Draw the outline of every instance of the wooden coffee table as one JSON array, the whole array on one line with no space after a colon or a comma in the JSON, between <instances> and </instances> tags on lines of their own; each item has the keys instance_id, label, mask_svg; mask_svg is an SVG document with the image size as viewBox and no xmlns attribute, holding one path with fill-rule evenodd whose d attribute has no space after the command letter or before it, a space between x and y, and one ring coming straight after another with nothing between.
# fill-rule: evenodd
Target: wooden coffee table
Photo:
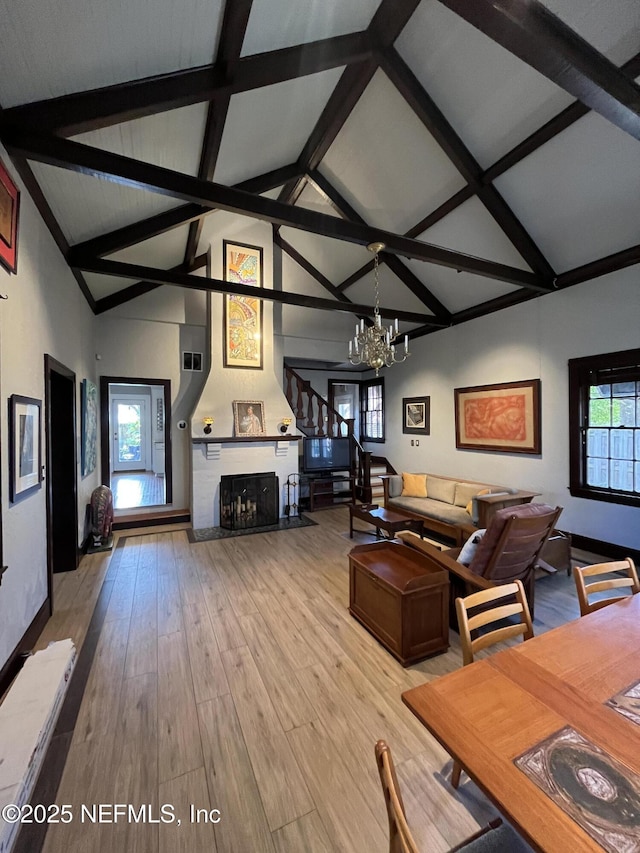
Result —
<instances>
[{"instance_id":1,"label":"wooden coffee table","mask_svg":"<svg viewBox=\"0 0 640 853\"><path fill-rule=\"evenodd\" d=\"M394 538L397 532L408 529L415 531L422 539L423 533L423 522L418 519L406 516L399 512L382 508L374 504L353 504L349 506L350 518L350 538L353 538L353 521L355 517L375 527L375 534L377 538ZM381 530L386 531L387 537L383 537Z\"/></svg>"}]
</instances>

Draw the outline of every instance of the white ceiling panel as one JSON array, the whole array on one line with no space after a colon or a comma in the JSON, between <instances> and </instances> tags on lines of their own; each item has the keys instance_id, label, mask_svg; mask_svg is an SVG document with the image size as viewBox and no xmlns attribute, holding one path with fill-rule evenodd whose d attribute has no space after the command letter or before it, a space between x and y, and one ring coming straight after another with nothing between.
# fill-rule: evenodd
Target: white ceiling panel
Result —
<instances>
[{"instance_id":1,"label":"white ceiling panel","mask_svg":"<svg viewBox=\"0 0 640 853\"><path fill-rule=\"evenodd\" d=\"M385 75L378 71L347 120L321 164L320 170L368 223L390 231L404 232L466 184L462 177Z\"/></svg>"},{"instance_id":2,"label":"white ceiling panel","mask_svg":"<svg viewBox=\"0 0 640 853\"><path fill-rule=\"evenodd\" d=\"M180 205L180 201L159 194L131 188L105 180L39 163L31 162L31 167L59 224L71 245L149 217Z\"/></svg>"},{"instance_id":3,"label":"white ceiling panel","mask_svg":"<svg viewBox=\"0 0 640 853\"><path fill-rule=\"evenodd\" d=\"M287 47L366 29L379 4L379 0L351 0L347 3L342 0L295 0L255 0L252 6L242 52L243 56Z\"/></svg>"},{"instance_id":4,"label":"white ceiling panel","mask_svg":"<svg viewBox=\"0 0 640 853\"><path fill-rule=\"evenodd\" d=\"M197 104L186 107L126 122L106 128L77 135L74 140L109 152L132 158L193 176L197 175L207 114L207 104Z\"/></svg>"},{"instance_id":5,"label":"white ceiling panel","mask_svg":"<svg viewBox=\"0 0 640 853\"><path fill-rule=\"evenodd\" d=\"M183 263L188 234L189 226L185 225L173 229L113 254L109 256L111 260L156 267L162 269L170 269Z\"/></svg>"},{"instance_id":6,"label":"white ceiling panel","mask_svg":"<svg viewBox=\"0 0 640 853\"><path fill-rule=\"evenodd\" d=\"M415 312L420 314L431 315L432 313L417 297L413 295L385 264L381 264L379 268L379 279L380 303L382 307ZM368 305L374 305L374 276L372 272L350 287L345 293L353 303Z\"/></svg>"},{"instance_id":7,"label":"white ceiling panel","mask_svg":"<svg viewBox=\"0 0 640 853\"><path fill-rule=\"evenodd\" d=\"M323 194L318 190L314 184L307 182L296 203L300 206L306 208L335 217L340 218L340 214L335 209Z\"/></svg>"},{"instance_id":8,"label":"white ceiling panel","mask_svg":"<svg viewBox=\"0 0 640 853\"><path fill-rule=\"evenodd\" d=\"M167 0L69 0L59 3L47 3L40 0L0 0L0 19L2 23L2 48L0 52L0 102L3 107L44 99L211 63L215 57L221 21L222 0L181 0L180 4Z\"/></svg>"},{"instance_id":9,"label":"white ceiling panel","mask_svg":"<svg viewBox=\"0 0 640 853\"><path fill-rule=\"evenodd\" d=\"M529 233L558 273L640 243L640 143L595 113L590 113L496 180L496 185Z\"/></svg>"},{"instance_id":10,"label":"white ceiling panel","mask_svg":"<svg viewBox=\"0 0 640 853\"><path fill-rule=\"evenodd\" d=\"M296 161L342 73L342 69L337 68L324 72L235 95L231 99L214 178L216 182L231 185Z\"/></svg>"},{"instance_id":11,"label":"white ceiling panel","mask_svg":"<svg viewBox=\"0 0 640 853\"><path fill-rule=\"evenodd\" d=\"M94 299L98 300L109 296L134 284L133 280L89 273L82 273Z\"/></svg>"},{"instance_id":12,"label":"white ceiling panel","mask_svg":"<svg viewBox=\"0 0 640 853\"><path fill-rule=\"evenodd\" d=\"M364 247L344 241L319 236L297 229L283 227L281 231L282 237L300 253L333 284L337 285L361 266L371 260L371 256Z\"/></svg>"},{"instance_id":13,"label":"white ceiling panel","mask_svg":"<svg viewBox=\"0 0 640 853\"><path fill-rule=\"evenodd\" d=\"M413 260L407 260L408 266L449 311L455 313L483 302L509 293L518 288L503 282L464 272L459 273L454 269Z\"/></svg>"},{"instance_id":14,"label":"white ceiling panel","mask_svg":"<svg viewBox=\"0 0 640 853\"><path fill-rule=\"evenodd\" d=\"M494 219L477 197L473 197L419 236L420 240L467 254L527 270L530 268Z\"/></svg>"},{"instance_id":15,"label":"white ceiling panel","mask_svg":"<svg viewBox=\"0 0 640 853\"><path fill-rule=\"evenodd\" d=\"M397 41L396 48L471 152L483 168L487 168L513 147L572 102L573 98L549 80L508 52L440 3L431 1L421 3Z\"/></svg>"},{"instance_id":16,"label":"white ceiling panel","mask_svg":"<svg viewBox=\"0 0 640 853\"><path fill-rule=\"evenodd\" d=\"M588 0L588 2L576 2L576 0L543 0L545 6L594 47L617 65L621 65L637 52L640 45L640 3L636 0Z\"/></svg>"}]
</instances>

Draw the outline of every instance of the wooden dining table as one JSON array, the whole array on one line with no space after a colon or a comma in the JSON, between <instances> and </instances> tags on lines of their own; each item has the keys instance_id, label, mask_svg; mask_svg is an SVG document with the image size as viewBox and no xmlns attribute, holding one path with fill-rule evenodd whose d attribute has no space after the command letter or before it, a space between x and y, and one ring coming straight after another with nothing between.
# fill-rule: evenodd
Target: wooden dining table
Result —
<instances>
[{"instance_id":1,"label":"wooden dining table","mask_svg":"<svg viewBox=\"0 0 640 853\"><path fill-rule=\"evenodd\" d=\"M403 701L532 846L545 853L577 853L603 850L640 851L640 699L623 700L639 711L627 716L605 703L640 682L640 593L403 693ZM611 812L622 804L622 836L618 819L612 823ZM593 756L591 761L576 760L575 755Z\"/></svg>"}]
</instances>

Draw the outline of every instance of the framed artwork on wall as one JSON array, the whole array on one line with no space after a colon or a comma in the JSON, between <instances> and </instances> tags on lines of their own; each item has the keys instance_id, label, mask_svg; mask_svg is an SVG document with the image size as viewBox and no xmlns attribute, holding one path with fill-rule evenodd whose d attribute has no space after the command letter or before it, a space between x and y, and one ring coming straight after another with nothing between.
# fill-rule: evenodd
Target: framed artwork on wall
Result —
<instances>
[{"instance_id":1,"label":"framed artwork on wall","mask_svg":"<svg viewBox=\"0 0 640 853\"><path fill-rule=\"evenodd\" d=\"M264 403L261 401L233 401L234 428L236 436L243 436L262 435L266 434L264 414Z\"/></svg>"},{"instance_id":2,"label":"framed artwork on wall","mask_svg":"<svg viewBox=\"0 0 640 853\"><path fill-rule=\"evenodd\" d=\"M87 379L83 379L81 387L81 464L83 477L93 472L97 463L97 437L98 415L98 397L96 384Z\"/></svg>"},{"instance_id":3,"label":"framed artwork on wall","mask_svg":"<svg viewBox=\"0 0 640 853\"><path fill-rule=\"evenodd\" d=\"M456 447L460 449L469 449L536 454L541 454L540 401L540 379L535 379L518 382L454 389L455 403Z\"/></svg>"},{"instance_id":4,"label":"framed artwork on wall","mask_svg":"<svg viewBox=\"0 0 640 853\"><path fill-rule=\"evenodd\" d=\"M225 294L224 299L223 339L224 343L224 367L251 369L263 369L263 322L262 301L258 296L248 295ZM260 289L263 285L263 251L260 246L242 245L224 240L223 244L224 266L224 280Z\"/></svg>"},{"instance_id":5,"label":"framed artwork on wall","mask_svg":"<svg viewBox=\"0 0 640 853\"><path fill-rule=\"evenodd\" d=\"M403 398L403 433L419 435L430 435L430 396L421 397Z\"/></svg>"},{"instance_id":6,"label":"framed artwork on wall","mask_svg":"<svg viewBox=\"0 0 640 853\"><path fill-rule=\"evenodd\" d=\"M12 395L9 399L9 465L10 497L11 503L16 503L41 487L42 476L41 457L41 400L17 395Z\"/></svg>"},{"instance_id":7,"label":"framed artwork on wall","mask_svg":"<svg viewBox=\"0 0 640 853\"><path fill-rule=\"evenodd\" d=\"M20 195L16 185L1 160L0 163L0 263L10 272L16 273L17 269L18 224Z\"/></svg>"}]
</instances>

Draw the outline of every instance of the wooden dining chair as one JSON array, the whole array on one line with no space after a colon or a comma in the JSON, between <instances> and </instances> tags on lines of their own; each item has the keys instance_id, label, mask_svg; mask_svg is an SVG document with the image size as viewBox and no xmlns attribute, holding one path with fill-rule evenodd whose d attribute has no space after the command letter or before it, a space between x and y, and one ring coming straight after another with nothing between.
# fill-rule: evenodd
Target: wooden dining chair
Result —
<instances>
[{"instance_id":1,"label":"wooden dining chair","mask_svg":"<svg viewBox=\"0 0 640 853\"><path fill-rule=\"evenodd\" d=\"M626 595L617 595L589 602L589 595L606 590L624 588L631 588L631 595L640 592L640 583L635 565L631 557L620 561L607 562L584 567L574 567L573 571L580 608L580 616L585 615L626 597ZM626 577L607 578L586 584L584 578L625 572Z\"/></svg>"},{"instance_id":2,"label":"wooden dining chair","mask_svg":"<svg viewBox=\"0 0 640 853\"><path fill-rule=\"evenodd\" d=\"M389 853L420 853L409 828L390 749L384 740L379 740L375 746L375 753L386 806L389 826ZM516 853L523 849L522 841L512 828L498 817L459 844L449 850L448 853L472 853L482 851L504 851L504 853Z\"/></svg>"},{"instance_id":3,"label":"wooden dining chair","mask_svg":"<svg viewBox=\"0 0 640 853\"><path fill-rule=\"evenodd\" d=\"M483 590L465 597L456 599L456 608L464 666L473 663L475 654L480 651L499 642L522 635L524 641L530 639L534 636L532 620L526 595L522 581L517 580L512 583L506 584L490 589ZM500 626L474 637L474 632L478 629L512 616L519 616L519 622ZM454 788L458 787L462 768L458 761L454 760L451 783ZM469 612L479 608L478 612L470 616Z\"/></svg>"}]
</instances>

